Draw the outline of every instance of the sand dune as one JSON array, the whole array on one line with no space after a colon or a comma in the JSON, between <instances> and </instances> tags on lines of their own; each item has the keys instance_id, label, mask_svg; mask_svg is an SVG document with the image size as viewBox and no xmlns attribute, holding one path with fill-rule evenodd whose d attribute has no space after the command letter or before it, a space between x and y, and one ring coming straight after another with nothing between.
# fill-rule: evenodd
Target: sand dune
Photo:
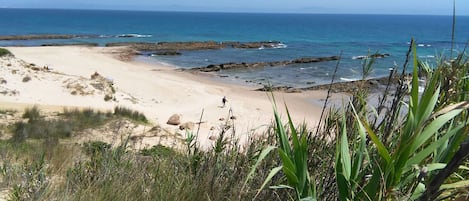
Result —
<instances>
[{"instance_id":1,"label":"sand dune","mask_svg":"<svg viewBox=\"0 0 469 201\"><path fill-rule=\"evenodd\" d=\"M64 107L88 107L105 110L111 109L115 106L123 106L143 112L154 123L159 125L168 130L184 134L177 126L166 125L168 118L174 114L180 114L182 123L187 122L198 122L203 110L202 120L198 139L203 146L210 146L212 142L209 138L216 136L222 127L223 123L220 119L229 119L229 111L232 110L237 135L244 141L248 135L261 133L271 123L273 116L272 105L267 93L255 91L249 87L217 82L206 75L197 75L184 72L175 71L173 67L155 64L148 64L135 61L122 61L116 58L116 53L120 52L120 48L94 47L8 47L16 58L0 58L0 79L6 80L0 86L0 92L5 91L0 96L0 107L15 108L23 108L29 105L41 105L52 110ZM283 99L287 103L295 121L299 123L304 121L312 125L316 124L320 114L321 106L316 104L325 96L325 92L317 91L291 94L283 93L275 93L277 101L283 106ZM113 87L112 99L105 101L105 96L111 92L109 87ZM222 96L227 96L228 101L226 107L222 107ZM99 74L102 79L90 78L95 73ZM30 77L27 82L25 77Z\"/></svg>"}]
</instances>

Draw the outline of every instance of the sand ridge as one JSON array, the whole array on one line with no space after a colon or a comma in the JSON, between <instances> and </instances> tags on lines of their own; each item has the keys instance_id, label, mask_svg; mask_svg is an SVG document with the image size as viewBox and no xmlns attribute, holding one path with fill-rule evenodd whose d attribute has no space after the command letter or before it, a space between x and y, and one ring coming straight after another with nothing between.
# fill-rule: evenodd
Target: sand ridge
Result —
<instances>
[{"instance_id":1,"label":"sand ridge","mask_svg":"<svg viewBox=\"0 0 469 201\"><path fill-rule=\"evenodd\" d=\"M198 140L203 146L209 146L213 143L211 139L219 133L227 119L235 115L236 134L244 141L250 134L259 134L269 126L273 118L273 109L268 93L255 91L252 88L213 81L208 76L176 71L173 67L155 64L150 64L134 61L123 61L116 58L121 48L97 47L59 47L7 47L15 56L15 58L1 58L0 78L6 81L0 85L0 91L8 91L7 94L0 94L0 107L20 107L28 105L44 105L50 108L73 107L87 107L105 110L109 110L116 106L123 106L142 112L153 122L170 131L184 135L184 131L180 131L178 126L167 125L166 122L171 115L177 114L181 115L181 123L189 122L198 123L203 111ZM318 121L322 106L314 104L326 97L325 91L312 91L297 94L275 93L280 110L283 115L283 100L287 103L292 116L297 123L304 122L314 126ZM110 82L114 92L112 99L105 101L104 97L110 91L101 88ZM101 82L91 79L91 75L97 73L102 77ZM226 106L222 107L222 97L227 96L228 101ZM32 79L26 81L22 80L27 76Z\"/></svg>"}]
</instances>

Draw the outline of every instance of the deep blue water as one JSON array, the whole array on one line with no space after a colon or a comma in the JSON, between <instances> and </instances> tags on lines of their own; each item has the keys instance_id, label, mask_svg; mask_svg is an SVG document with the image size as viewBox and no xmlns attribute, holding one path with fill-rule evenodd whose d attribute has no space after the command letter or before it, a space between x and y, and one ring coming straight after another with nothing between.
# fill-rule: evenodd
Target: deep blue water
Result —
<instances>
[{"instance_id":1,"label":"deep blue water","mask_svg":"<svg viewBox=\"0 0 469 201\"><path fill-rule=\"evenodd\" d=\"M361 61L350 59L355 56L378 52L391 54L389 58L377 59L373 76L382 76L387 74L389 68L395 65L402 66L410 39L414 37L419 45L418 53L421 58L431 62L435 60L434 56L442 54L448 57L451 41L452 16L362 15L293 14L200 13L178 12L107 11L87 10L41 10L19 9L0 9L0 35L51 34L80 34L101 35L103 38L79 38L68 40L1 41L0 46L19 45L39 45L45 43L57 43L96 42L102 45L108 42L135 41L155 42L166 41L263 41L276 40L286 44L287 48L257 50L235 49L192 51L186 51L180 56L161 56L143 59L147 61L155 60L183 67L192 67L218 63L286 60L303 57L333 56L343 52L338 77L352 79L360 77ZM230 77L224 79L242 81L268 79L271 83L295 86L304 86L308 83L323 83L329 81L336 62L319 63L238 71L227 71L219 73ZM455 47L461 51L469 39L469 16L458 16L456 23ZM149 36L138 38L123 38L111 37L121 34L137 34Z\"/></svg>"}]
</instances>

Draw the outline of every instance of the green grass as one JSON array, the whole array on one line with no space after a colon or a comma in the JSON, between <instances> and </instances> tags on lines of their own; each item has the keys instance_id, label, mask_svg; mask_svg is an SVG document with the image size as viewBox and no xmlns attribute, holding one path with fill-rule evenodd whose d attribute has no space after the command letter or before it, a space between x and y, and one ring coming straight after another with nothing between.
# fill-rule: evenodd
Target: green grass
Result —
<instances>
[{"instance_id":1,"label":"green grass","mask_svg":"<svg viewBox=\"0 0 469 201\"><path fill-rule=\"evenodd\" d=\"M178 150L160 145L137 151L130 150L125 142L116 146L97 141L82 144L66 143L58 139L66 138L75 132L90 128L97 128L116 118L127 118L140 123L147 123L144 114L124 108L115 108L113 112L100 112L89 109L81 110L66 110L57 117L47 117L36 107L27 109L23 115L25 120L12 125L13 139L0 141L0 189L9 189L11 200L229 200L418 200L423 195L430 200L461 198L468 194L469 162L466 155L469 129L469 66L467 55L463 54L451 62L442 62L437 66L426 68L424 92L418 93L418 68L428 64L419 63L415 46L411 46L407 57L413 58L412 80L408 85L403 81L396 85L389 85L376 106L368 102L368 92L362 89L351 97L349 102L341 108L329 108L317 133L304 124L294 125L287 110L285 124L275 107L274 123L261 138L251 139L242 149L235 140L225 137L233 135L224 129L211 149L201 150L194 141L198 134L188 133L187 150Z\"/></svg>"},{"instance_id":2,"label":"green grass","mask_svg":"<svg viewBox=\"0 0 469 201\"><path fill-rule=\"evenodd\" d=\"M6 56L10 56L13 55L9 50L2 48L0 48L0 57Z\"/></svg>"},{"instance_id":3,"label":"green grass","mask_svg":"<svg viewBox=\"0 0 469 201\"><path fill-rule=\"evenodd\" d=\"M144 114L137 111L136 111L123 107L116 106L114 109L114 115L128 118L137 122L146 123L148 123L148 120Z\"/></svg>"},{"instance_id":4,"label":"green grass","mask_svg":"<svg viewBox=\"0 0 469 201\"><path fill-rule=\"evenodd\" d=\"M379 113L369 112L379 110L368 104L364 96L354 96L358 101L351 101L349 107L344 110L343 117L337 127L340 132L337 141L336 166L336 174L340 200L417 200L424 192L431 187L426 181L431 181L438 172L454 157L461 157L454 154L462 144L465 139L469 139L467 132L468 125L467 118L468 100L464 97L453 96L449 102L447 94L455 90L457 94L467 94L467 63L462 63L451 66L438 66L426 77L427 83L423 92L419 94L419 64L415 45L412 41L413 68L412 81L408 86L397 86L392 109ZM462 71L455 80L462 80L448 91L441 91L445 78L451 74L445 73L451 68ZM377 125L369 119L378 119L379 115L384 118ZM460 177L458 182L467 183L467 177ZM394 115L396 111L406 111L399 116ZM408 93L408 100L398 93ZM459 189L468 187L460 184ZM409 91L399 91L404 88ZM453 104L460 105L454 108ZM450 186L453 181L448 181ZM431 199L437 199L437 195Z\"/></svg>"}]
</instances>

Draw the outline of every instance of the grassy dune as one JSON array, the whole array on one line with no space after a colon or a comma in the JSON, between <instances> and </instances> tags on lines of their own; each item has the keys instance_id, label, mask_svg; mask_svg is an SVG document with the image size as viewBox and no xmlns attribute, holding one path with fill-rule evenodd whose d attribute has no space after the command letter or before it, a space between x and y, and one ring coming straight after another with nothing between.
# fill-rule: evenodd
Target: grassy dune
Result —
<instances>
[{"instance_id":1,"label":"grassy dune","mask_svg":"<svg viewBox=\"0 0 469 201\"><path fill-rule=\"evenodd\" d=\"M456 58L443 59L434 67L418 60L415 46L410 46L408 54L409 64L405 64L402 69L395 69L392 76L400 76L400 84L390 84L375 105L369 103L368 91L363 90L351 97L349 102L340 108L325 107L325 115L320 125L316 129L290 121L283 122L276 112L274 125L260 138L251 140L245 145L239 145L235 139L230 138L232 130L222 130L212 149L200 150L196 142L194 133L188 133L183 149L175 149L159 145L144 150L132 150L128 148L128 140L116 145L95 141L79 144L66 141L74 134L89 128L98 128L111 120L130 119L136 124L148 124L145 116L138 112L118 107L113 112L105 113L88 110L63 111L58 119L49 118L41 113L40 108L31 108L25 111L20 121L1 127L0 154L0 192L7 193L10 200L255 200L449 200L466 200L469 193L468 153L469 66L467 54L463 53ZM8 115L14 111L0 110L0 115ZM407 77L408 70L412 71L412 75ZM365 60L366 71L370 70Z\"/></svg>"}]
</instances>

